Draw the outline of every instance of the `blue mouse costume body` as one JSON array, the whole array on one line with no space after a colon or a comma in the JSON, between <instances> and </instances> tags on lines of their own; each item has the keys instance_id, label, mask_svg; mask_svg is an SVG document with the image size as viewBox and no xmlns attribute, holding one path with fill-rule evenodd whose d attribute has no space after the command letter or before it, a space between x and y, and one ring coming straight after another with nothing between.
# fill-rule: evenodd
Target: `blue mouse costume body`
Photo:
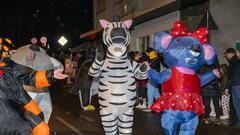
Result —
<instances>
[{"instance_id":1,"label":"blue mouse costume body","mask_svg":"<svg viewBox=\"0 0 240 135\"><path fill-rule=\"evenodd\" d=\"M162 84L162 91L161 95L154 104L151 109L157 112L163 112L161 123L162 126L166 135L175 135L178 125L181 125L179 135L192 135L194 134L198 124L198 116L204 114L204 108L201 95L200 94L200 87L206 84L212 80L216 78L217 73L212 71L200 75L196 74L202 64L210 65L214 63L216 59L216 54L214 50L208 42L207 38L208 30L205 28L199 28L196 32L190 33L186 31L186 26L181 22L179 21L174 23L174 28L170 34L164 32L160 32L155 35L154 42L154 46L158 53L163 53L164 57L164 62L170 67L164 71L160 72L160 73L152 69L148 73L149 80L157 84Z\"/></svg>"}]
</instances>

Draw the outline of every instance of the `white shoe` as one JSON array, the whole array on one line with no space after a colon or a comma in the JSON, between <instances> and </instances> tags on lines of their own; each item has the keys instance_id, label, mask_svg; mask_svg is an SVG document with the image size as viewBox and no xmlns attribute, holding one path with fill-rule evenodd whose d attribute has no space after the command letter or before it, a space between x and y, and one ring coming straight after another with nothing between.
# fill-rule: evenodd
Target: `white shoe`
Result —
<instances>
[{"instance_id":1,"label":"white shoe","mask_svg":"<svg viewBox=\"0 0 240 135\"><path fill-rule=\"evenodd\" d=\"M138 104L136 107L136 108L141 109L146 109L147 108L146 104Z\"/></svg>"},{"instance_id":2,"label":"white shoe","mask_svg":"<svg viewBox=\"0 0 240 135\"><path fill-rule=\"evenodd\" d=\"M147 108L146 104L142 104L141 109L146 109Z\"/></svg>"},{"instance_id":3,"label":"white shoe","mask_svg":"<svg viewBox=\"0 0 240 135\"><path fill-rule=\"evenodd\" d=\"M147 109L142 110L145 112L151 112L153 110Z\"/></svg>"},{"instance_id":4,"label":"white shoe","mask_svg":"<svg viewBox=\"0 0 240 135\"><path fill-rule=\"evenodd\" d=\"M229 116L227 115L221 115L220 118L222 120L229 119Z\"/></svg>"},{"instance_id":5,"label":"white shoe","mask_svg":"<svg viewBox=\"0 0 240 135\"><path fill-rule=\"evenodd\" d=\"M142 106L143 105L139 104L135 107L138 108L140 109Z\"/></svg>"}]
</instances>

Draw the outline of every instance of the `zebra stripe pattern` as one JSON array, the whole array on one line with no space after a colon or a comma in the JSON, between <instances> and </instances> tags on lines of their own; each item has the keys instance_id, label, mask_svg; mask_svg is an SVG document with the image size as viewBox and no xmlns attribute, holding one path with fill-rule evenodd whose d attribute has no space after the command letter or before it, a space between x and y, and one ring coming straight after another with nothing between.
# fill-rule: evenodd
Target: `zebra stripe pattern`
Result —
<instances>
[{"instance_id":1,"label":"zebra stripe pattern","mask_svg":"<svg viewBox=\"0 0 240 135\"><path fill-rule=\"evenodd\" d=\"M142 79L146 79L147 75L146 71L140 71L140 64L130 60L126 51L126 47L130 42L130 36L129 32L123 22L112 22L108 23L108 27L106 27L103 33L103 39L104 43L108 46L108 50L105 59L100 61L96 58L89 70L89 75L94 76L100 76L99 82L98 97L99 95L100 113L102 122L106 135L125 134L132 135L133 117L133 109L135 105L136 93L135 78ZM111 33L117 30L123 29L119 33L124 32L124 39L120 44L117 40L113 40L118 37L122 38L121 35L117 35L118 33Z\"/></svg>"}]
</instances>

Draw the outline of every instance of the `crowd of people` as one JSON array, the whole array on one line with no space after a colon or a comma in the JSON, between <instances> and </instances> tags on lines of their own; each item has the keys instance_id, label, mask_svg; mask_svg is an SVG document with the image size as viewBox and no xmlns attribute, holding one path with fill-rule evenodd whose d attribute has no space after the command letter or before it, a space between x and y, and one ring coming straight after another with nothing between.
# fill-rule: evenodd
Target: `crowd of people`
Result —
<instances>
[{"instance_id":1,"label":"crowd of people","mask_svg":"<svg viewBox=\"0 0 240 135\"><path fill-rule=\"evenodd\" d=\"M225 64L220 65L217 63L212 66L203 66L199 72L204 72L212 69L216 67L219 68L222 78L214 80L202 88L202 93L205 109L205 114L203 118L202 116L202 121L207 124L212 123L216 125L233 125L240 128L240 95L239 91L240 83L239 76L240 57L239 53L240 49L238 46L236 49L232 48L228 48L224 54L224 56L229 63L229 65ZM96 94L98 83L97 79L89 77L87 73L88 68L90 67L94 59L94 51L85 53L87 52L68 53L59 55L59 60L64 63L65 69L65 74L68 74L67 84L73 85L69 92L70 94L79 95L82 88L80 100L82 104L82 108L85 110L95 110L95 107L91 105L91 97L92 93ZM145 112L151 112L150 108L154 101L160 97L161 91L161 85L156 85L147 79L143 80L136 80L137 92L137 97L136 108L141 110ZM166 69L167 65L163 61L163 56L159 54L152 48L147 48L146 51L141 53L137 51L133 51L129 52L130 58L134 61L147 64L151 68L156 70L159 72ZM82 65L86 66L86 68L81 68L81 64ZM84 80L84 83L80 84L81 80Z\"/></svg>"},{"instance_id":2,"label":"crowd of people","mask_svg":"<svg viewBox=\"0 0 240 135\"><path fill-rule=\"evenodd\" d=\"M232 48L228 48L224 54L224 56L229 63L229 65L225 64L220 65L217 63L212 66L203 66L199 72L203 72L214 69L215 67L219 68L222 77L220 79L216 79L211 82L202 88L202 93L205 109L205 114L202 118L203 122L207 124L212 123L216 125L233 125L236 127L240 127L240 108L239 110L240 96L239 90L240 82L240 76L239 71L240 67L240 49L237 45L236 49ZM151 85L151 82L147 80L136 80L137 88L137 93L138 97L137 104L136 108L140 109L146 112L152 112L149 108L153 103L153 101L157 99L160 95L161 91L161 86L155 86ZM137 51L130 52L130 57L131 55L132 60L136 61L140 63L144 63L144 62L148 63L150 67L159 71L163 70L168 66L163 63L163 57L155 52L152 48L148 48L145 52L141 53Z\"/></svg>"}]
</instances>

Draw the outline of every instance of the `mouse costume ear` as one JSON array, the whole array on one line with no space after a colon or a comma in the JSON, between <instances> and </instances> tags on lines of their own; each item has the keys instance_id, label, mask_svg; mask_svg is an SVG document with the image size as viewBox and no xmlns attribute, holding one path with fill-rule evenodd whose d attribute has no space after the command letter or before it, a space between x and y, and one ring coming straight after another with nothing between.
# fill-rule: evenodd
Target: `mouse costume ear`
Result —
<instances>
[{"instance_id":1,"label":"mouse costume ear","mask_svg":"<svg viewBox=\"0 0 240 135\"><path fill-rule=\"evenodd\" d=\"M209 65L213 64L215 62L216 58L216 54L215 50L212 45L208 44L203 44L202 47L203 45L204 55L204 59L206 64Z\"/></svg>"},{"instance_id":2,"label":"mouse costume ear","mask_svg":"<svg viewBox=\"0 0 240 135\"><path fill-rule=\"evenodd\" d=\"M156 49L158 53L162 53L165 49L167 49L172 39L172 36L165 32L158 32L160 33L156 33L154 39L154 45L155 51Z\"/></svg>"}]
</instances>

